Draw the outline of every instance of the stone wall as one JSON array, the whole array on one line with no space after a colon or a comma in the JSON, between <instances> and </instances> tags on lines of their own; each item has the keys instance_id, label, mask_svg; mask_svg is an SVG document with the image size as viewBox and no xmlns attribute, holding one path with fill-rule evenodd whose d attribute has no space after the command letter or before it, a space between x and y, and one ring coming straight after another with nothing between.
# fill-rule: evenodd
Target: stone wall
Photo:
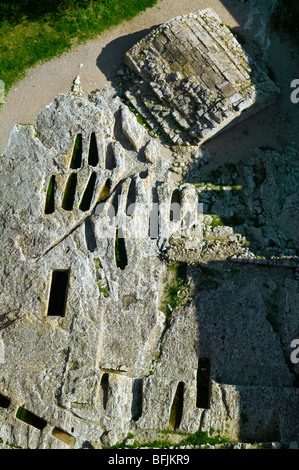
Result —
<instances>
[{"instance_id":1,"label":"stone wall","mask_svg":"<svg viewBox=\"0 0 299 470\"><path fill-rule=\"evenodd\" d=\"M125 62L133 73L122 72L127 80L126 96L129 101L158 133L166 134L172 143L179 145L186 144L201 144L230 124L235 123L266 106L273 100L279 91L275 85L248 55L240 45L228 27L224 25L211 8L176 18L160 26L135 45L126 53Z\"/></svg>"}]
</instances>

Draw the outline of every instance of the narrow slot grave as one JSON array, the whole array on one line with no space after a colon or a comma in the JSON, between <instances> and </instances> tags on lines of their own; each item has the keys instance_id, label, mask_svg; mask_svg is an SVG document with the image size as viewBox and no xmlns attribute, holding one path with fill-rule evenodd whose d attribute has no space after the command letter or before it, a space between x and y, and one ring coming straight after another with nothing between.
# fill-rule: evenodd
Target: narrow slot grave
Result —
<instances>
[{"instance_id":1,"label":"narrow slot grave","mask_svg":"<svg viewBox=\"0 0 299 470\"><path fill-rule=\"evenodd\" d=\"M67 297L69 281L69 270L56 270L52 272L52 278L48 309L47 316L58 316L63 317L65 316L65 312Z\"/></svg>"},{"instance_id":2,"label":"narrow slot grave","mask_svg":"<svg viewBox=\"0 0 299 470\"><path fill-rule=\"evenodd\" d=\"M116 161L113 149L113 146L111 142L110 142L107 147L106 151L105 162L105 168L109 170L112 170L116 168Z\"/></svg>"},{"instance_id":3,"label":"narrow slot grave","mask_svg":"<svg viewBox=\"0 0 299 470\"><path fill-rule=\"evenodd\" d=\"M133 149L132 145L131 144L126 137L123 132L122 124L121 109L119 109L115 112L114 117L115 121L114 123L113 138L120 143L123 148L129 151Z\"/></svg>"},{"instance_id":4,"label":"narrow slot grave","mask_svg":"<svg viewBox=\"0 0 299 470\"><path fill-rule=\"evenodd\" d=\"M72 173L69 177L65 188L64 196L62 204L62 208L65 210L70 211L73 209L75 195L77 183L77 175L76 173Z\"/></svg>"},{"instance_id":5,"label":"narrow slot grave","mask_svg":"<svg viewBox=\"0 0 299 470\"><path fill-rule=\"evenodd\" d=\"M170 221L180 221L181 198L181 195L179 189L174 189L174 190L172 193L171 203L170 214Z\"/></svg>"},{"instance_id":6,"label":"narrow slot grave","mask_svg":"<svg viewBox=\"0 0 299 470\"><path fill-rule=\"evenodd\" d=\"M90 142L88 159L88 163L89 165L94 167L98 165L99 161L98 149L97 145L96 136L94 132L91 135Z\"/></svg>"},{"instance_id":7,"label":"narrow slot grave","mask_svg":"<svg viewBox=\"0 0 299 470\"><path fill-rule=\"evenodd\" d=\"M106 200L109 196L111 191L112 183L110 179L108 178L105 183L101 189L100 195L99 195L98 199L98 203L99 203Z\"/></svg>"},{"instance_id":8,"label":"narrow slot grave","mask_svg":"<svg viewBox=\"0 0 299 470\"><path fill-rule=\"evenodd\" d=\"M61 429L56 427L53 429L51 434L57 439L63 442L69 446L72 449L75 443L75 438Z\"/></svg>"},{"instance_id":9,"label":"narrow slot grave","mask_svg":"<svg viewBox=\"0 0 299 470\"><path fill-rule=\"evenodd\" d=\"M109 209L108 210L108 214L110 218L110 223L113 223L113 218L117 215L119 207L121 195L122 193L122 187L123 186L119 185L115 188L114 193L114 194L111 201L111 205Z\"/></svg>"},{"instance_id":10,"label":"narrow slot grave","mask_svg":"<svg viewBox=\"0 0 299 470\"><path fill-rule=\"evenodd\" d=\"M91 253L95 251L97 247L97 244L93 227L92 222L91 222L89 217L85 219L84 224L85 233L85 237L87 248Z\"/></svg>"},{"instance_id":11,"label":"narrow slot grave","mask_svg":"<svg viewBox=\"0 0 299 470\"><path fill-rule=\"evenodd\" d=\"M142 415L142 407L143 387L143 380L138 378L134 380L132 390L133 397L132 402L131 412L132 418L134 421L138 421L138 420Z\"/></svg>"},{"instance_id":12,"label":"narrow slot grave","mask_svg":"<svg viewBox=\"0 0 299 470\"><path fill-rule=\"evenodd\" d=\"M169 423L170 428L174 430L177 430L180 426L182 418L183 411L184 395L184 389L185 387L184 382L179 382L176 391L171 408L170 412Z\"/></svg>"},{"instance_id":13,"label":"narrow slot grave","mask_svg":"<svg viewBox=\"0 0 299 470\"><path fill-rule=\"evenodd\" d=\"M126 210L126 215L132 215L134 207L134 205L136 201L136 182L134 178L132 178L130 184L128 193L127 197Z\"/></svg>"},{"instance_id":14,"label":"narrow slot grave","mask_svg":"<svg viewBox=\"0 0 299 470\"><path fill-rule=\"evenodd\" d=\"M1 394L0 395L0 408L4 408L4 409L8 408L11 402L11 400L5 396Z\"/></svg>"},{"instance_id":15,"label":"narrow slot grave","mask_svg":"<svg viewBox=\"0 0 299 470\"><path fill-rule=\"evenodd\" d=\"M19 407L16 414L16 418L26 423L27 424L32 426L40 430L44 429L44 428L47 424L47 422L33 413L23 407Z\"/></svg>"},{"instance_id":16,"label":"narrow slot grave","mask_svg":"<svg viewBox=\"0 0 299 470\"><path fill-rule=\"evenodd\" d=\"M87 185L81 201L79 208L82 211L88 211L90 208L94 192L96 182L96 178L97 176L96 172L92 172Z\"/></svg>"},{"instance_id":17,"label":"narrow slot grave","mask_svg":"<svg viewBox=\"0 0 299 470\"><path fill-rule=\"evenodd\" d=\"M125 269L128 263L126 248L124 238L124 236L121 228L116 229L115 246L115 258L117 267L123 270Z\"/></svg>"},{"instance_id":18,"label":"narrow slot grave","mask_svg":"<svg viewBox=\"0 0 299 470\"><path fill-rule=\"evenodd\" d=\"M52 175L49 181L48 187L46 195L45 210L45 214L50 214L54 212L55 210L55 196L56 180L55 175Z\"/></svg>"},{"instance_id":19,"label":"narrow slot grave","mask_svg":"<svg viewBox=\"0 0 299 470\"><path fill-rule=\"evenodd\" d=\"M71 169L78 169L81 167L82 161L82 134L77 134L74 145L71 161L70 166Z\"/></svg>"},{"instance_id":20,"label":"narrow slot grave","mask_svg":"<svg viewBox=\"0 0 299 470\"><path fill-rule=\"evenodd\" d=\"M101 386L103 394L103 406L104 410L106 410L108 399L109 381L109 377L108 373L104 373L101 379Z\"/></svg>"},{"instance_id":21,"label":"narrow slot grave","mask_svg":"<svg viewBox=\"0 0 299 470\"><path fill-rule=\"evenodd\" d=\"M197 394L196 407L200 408L209 409L210 407L210 358L200 357L198 361L197 380Z\"/></svg>"},{"instance_id":22,"label":"narrow slot grave","mask_svg":"<svg viewBox=\"0 0 299 470\"><path fill-rule=\"evenodd\" d=\"M100 215L101 215L104 210L106 202L109 197L111 193L112 181L108 178L105 183L101 188L98 198L95 210L95 215L99 216Z\"/></svg>"},{"instance_id":23,"label":"narrow slot grave","mask_svg":"<svg viewBox=\"0 0 299 470\"><path fill-rule=\"evenodd\" d=\"M182 227L190 227L191 215L190 211L189 210L184 216L182 219L181 224Z\"/></svg>"},{"instance_id":24,"label":"narrow slot grave","mask_svg":"<svg viewBox=\"0 0 299 470\"><path fill-rule=\"evenodd\" d=\"M152 207L149 214L149 230L148 234L151 240L152 239L157 239L159 235L159 216L158 197L158 193L157 188L155 185L152 189Z\"/></svg>"}]
</instances>

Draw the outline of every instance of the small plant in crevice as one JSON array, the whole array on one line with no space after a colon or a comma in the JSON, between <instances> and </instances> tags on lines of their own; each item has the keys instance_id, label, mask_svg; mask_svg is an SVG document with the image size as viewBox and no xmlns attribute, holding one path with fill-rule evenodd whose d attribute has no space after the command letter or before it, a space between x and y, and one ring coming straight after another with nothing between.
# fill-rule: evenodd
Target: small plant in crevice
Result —
<instances>
[{"instance_id":1,"label":"small plant in crevice","mask_svg":"<svg viewBox=\"0 0 299 470\"><path fill-rule=\"evenodd\" d=\"M105 298L109 297L109 287L108 285L102 286L101 283L98 283L98 288L100 293L102 293Z\"/></svg>"},{"instance_id":2,"label":"small plant in crevice","mask_svg":"<svg viewBox=\"0 0 299 470\"><path fill-rule=\"evenodd\" d=\"M162 347L163 341L165 334L169 327L171 322L172 312L177 308L190 305L192 298L186 283L186 279L187 263L181 262L180 262L167 266L168 275L165 280L164 292L161 304L161 309L165 314L164 329L161 336L160 341L160 356L162 352Z\"/></svg>"},{"instance_id":3,"label":"small plant in crevice","mask_svg":"<svg viewBox=\"0 0 299 470\"><path fill-rule=\"evenodd\" d=\"M100 293L102 293L105 298L109 297L110 293L109 285L108 285L106 277L100 274L97 274L98 282L97 280L97 285ZM103 271L102 265L100 260L97 256L94 260L95 268L97 272Z\"/></svg>"},{"instance_id":4,"label":"small plant in crevice","mask_svg":"<svg viewBox=\"0 0 299 470\"><path fill-rule=\"evenodd\" d=\"M224 226L224 223L221 218L218 214L211 214L212 220L210 224L211 228L212 227Z\"/></svg>"},{"instance_id":5,"label":"small plant in crevice","mask_svg":"<svg viewBox=\"0 0 299 470\"><path fill-rule=\"evenodd\" d=\"M168 326L170 316L173 310L186 304L188 293L186 287L186 272L187 264L179 262L169 266L168 267L169 280L166 279L166 284L164 290L164 297L162 303L162 310L166 315L165 326Z\"/></svg>"},{"instance_id":6,"label":"small plant in crevice","mask_svg":"<svg viewBox=\"0 0 299 470\"><path fill-rule=\"evenodd\" d=\"M115 244L115 258L117 267L118 267L122 270L124 270L128 263L127 255L123 233L121 228L116 229Z\"/></svg>"}]
</instances>

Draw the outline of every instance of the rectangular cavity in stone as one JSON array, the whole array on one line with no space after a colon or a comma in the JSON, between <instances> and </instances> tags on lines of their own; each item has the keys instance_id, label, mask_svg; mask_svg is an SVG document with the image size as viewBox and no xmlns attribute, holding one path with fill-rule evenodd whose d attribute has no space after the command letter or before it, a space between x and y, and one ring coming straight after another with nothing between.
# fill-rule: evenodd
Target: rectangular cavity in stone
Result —
<instances>
[{"instance_id":1,"label":"rectangular cavity in stone","mask_svg":"<svg viewBox=\"0 0 299 470\"><path fill-rule=\"evenodd\" d=\"M16 417L27 424L32 426L40 430L41 430L46 426L47 422L43 419L37 416L31 412L22 407L19 407L16 414Z\"/></svg>"},{"instance_id":2,"label":"rectangular cavity in stone","mask_svg":"<svg viewBox=\"0 0 299 470\"><path fill-rule=\"evenodd\" d=\"M5 396L1 394L0 395L0 408L8 408L11 402L11 400Z\"/></svg>"},{"instance_id":3,"label":"rectangular cavity in stone","mask_svg":"<svg viewBox=\"0 0 299 470\"><path fill-rule=\"evenodd\" d=\"M69 270L57 270L52 272L52 279L50 295L48 309L48 316L56 316L65 317L65 309L66 305L67 295L69 280Z\"/></svg>"},{"instance_id":4,"label":"rectangular cavity in stone","mask_svg":"<svg viewBox=\"0 0 299 470\"><path fill-rule=\"evenodd\" d=\"M59 428L55 427L52 431L52 435L57 439L63 442L69 446L72 449L75 443L75 438L69 434Z\"/></svg>"},{"instance_id":5,"label":"rectangular cavity in stone","mask_svg":"<svg viewBox=\"0 0 299 470\"><path fill-rule=\"evenodd\" d=\"M209 358L204 357L200 357L198 361L197 382L197 395L196 406L199 408L210 409L210 362Z\"/></svg>"},{"instance_id":6,"label":"rectangular cavity in stone","mask_svg":"<svg viewBox=\"0 0 299 470\"><path fill-rule=\"evenodd\" d=\"M169 426L174 430L178 429L181 423L182 416L183 412L184 392L184 383L179 381L173 401L172 406L170 411Z\"/></svg>"}]
</instances>

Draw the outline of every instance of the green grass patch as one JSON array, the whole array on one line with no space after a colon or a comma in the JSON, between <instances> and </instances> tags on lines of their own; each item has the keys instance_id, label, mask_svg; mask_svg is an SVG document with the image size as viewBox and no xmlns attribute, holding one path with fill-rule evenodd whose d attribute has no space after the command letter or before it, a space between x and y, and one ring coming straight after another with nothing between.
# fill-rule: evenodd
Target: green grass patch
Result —
<instances>
[{"instance_id":1,"label":"green grass patch","mask_svg":"<svg viewBox=\"0 0 299 470\"><path fill-rule=\"evenodd\" d=\"M111 447L112 449L123 448L137 448L141 447L152 448L167 448L171 447L178 448L188 445L193 446L197 446L209 444L211 445L232 443L232 441L220 436L220 431L216 431L212 428L208 431L201 431L199 430L193 434L186 434L178 432L172 432L168 430L162 431L165 436L165 438L156 439L152 441L141 443L136 439L132 445L121 444L117 444ZM177 434L185 435L181 442L175 445L168 437L173 433Z\"/></svg>"},{"instance_id":2,"label":"green grass patch","mask_svg":"<svg viewBox=\"0 0 299 470\"><path fill-rule=\"evenodd\" d=\"M72 0L63 0L59 2L55 0L46 0L42 2L35 0L25 0L21 2L14 0L2 0L0 8L0 78L5 84L5 92L7 93L13 84L23 77L26 71L38 63L45 61L60 55L75 46L101 33L105 30L126 20L130 20L140 12L154 5L158 0L80 0L76 2Z\"/></svg>"},{"instance_id":3,"label":"green grass patch","mask_svg":"<svg viewBox=\"0 0 299 470\"><path fill-rule=\"evenodd\" d=\"M182 303L183 296L181 295L185 283L183 279L180 278L176 280L171 282L170 284L166 286L165 290L167 295L165 300L166 308L167 313L172 311L176 308L180 306Z\"/></svg>"},{"instance_id":4,"label":"green grass patch","mask_svg":"<svg viewBox=\"0 0 299 470\"><path fill-rule=\"evenodd\" d=\"M211 428L210 431L200 431L200 430L188 436L180 442L180 446L185 445L201 445L208 444L212 445L228 443L232 441L230 441L220 436L220 431L215 431Z\"/></svg>"},{"instance_id":5,"label":"green grass patch","mask_svg":"<svg viewBox=\"0 0 299 470\"><path fill-rule=\"evenodd\" d=\"M145 443L141 443L137 440L134 440L134 443L131 445L121 444L117 444L109 448L113 449L132 448L138 448L142 447L151 448L168 448L173 445L168 439L164 439L166 440L156 440Z\"/></svg>"}]
</instances>

